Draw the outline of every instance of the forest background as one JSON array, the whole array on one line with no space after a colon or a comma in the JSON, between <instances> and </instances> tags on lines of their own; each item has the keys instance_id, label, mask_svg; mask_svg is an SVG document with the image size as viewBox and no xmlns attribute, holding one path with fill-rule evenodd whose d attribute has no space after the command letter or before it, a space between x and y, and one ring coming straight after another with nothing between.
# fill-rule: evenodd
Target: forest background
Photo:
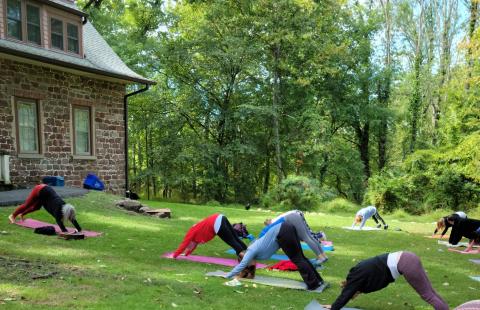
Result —
<instances>
[{"instance_id":1,"label":"forest background","mask_svg":"<svg viewBox=\"0 0 480 310\"><path fill-rule=\"evenodd\" d=\"M340 199L346 203L373 204L390 212L400 208L414 215L441 208L467 211L480 205L480 33L478 29L480 0L373 0L369 1L305 0L208 0L172 1L150 0L79 0L78 5L90 15L89 19L124 61L137 72L157 81L157 85L142 94L129 98L129 188L148 200L157 198L194 203L227 203L258 204L263 207L311 209Z\"/></svg>"}]
</instances>

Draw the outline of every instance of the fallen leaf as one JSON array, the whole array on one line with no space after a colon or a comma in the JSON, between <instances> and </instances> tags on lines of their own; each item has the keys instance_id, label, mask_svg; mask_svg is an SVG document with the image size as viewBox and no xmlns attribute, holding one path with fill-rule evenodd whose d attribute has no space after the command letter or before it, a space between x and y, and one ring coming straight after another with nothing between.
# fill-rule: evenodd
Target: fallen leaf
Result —
<instances>
[{"instance_id":1,"label":"fallen leaf","mask_svg":"<svg viewBox=\"0 0 480 310\"><path fill-rule=\"evenodd\" d=\"M177 306L178 308L178 305L172 302L171 305L176 308Z\"/></svg>"},{"instance_id":2,"label":"fallen leaf","mask_svg":"<svg viewBox=\"0 0 480 310\"><path fill-rule=\"evenodd\" d=\"M244 292L238 290L234 290L235 292L240 294L244 294Z\"/></svg>"}]
</instances>

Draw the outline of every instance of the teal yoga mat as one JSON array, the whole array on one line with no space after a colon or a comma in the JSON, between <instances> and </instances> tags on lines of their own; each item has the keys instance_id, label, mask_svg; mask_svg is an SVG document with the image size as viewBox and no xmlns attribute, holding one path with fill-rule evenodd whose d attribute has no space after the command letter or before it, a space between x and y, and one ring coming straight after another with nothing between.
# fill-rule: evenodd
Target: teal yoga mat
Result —
<instances>
[{"instance_id":1,"label":"teal yoga mat","mask_svg":"<svg viewBox=\"0 0 480 310\"><path fill-rule=\"evenodd\" d=\"M243 279L245 278L240 279L239 278L240 282L247 282L277 287L293 289L302 290L307 290L306 285L304 282L289 279L273 277L264 276L260 276L256 275L254 279ZM217 270L217 271L206 273L206 276L223 277L228 273L223 271ZM309 292L321 293L324 290L330 286L326 281L320 287L315 290Z\"/></svg>"}]
</instances>

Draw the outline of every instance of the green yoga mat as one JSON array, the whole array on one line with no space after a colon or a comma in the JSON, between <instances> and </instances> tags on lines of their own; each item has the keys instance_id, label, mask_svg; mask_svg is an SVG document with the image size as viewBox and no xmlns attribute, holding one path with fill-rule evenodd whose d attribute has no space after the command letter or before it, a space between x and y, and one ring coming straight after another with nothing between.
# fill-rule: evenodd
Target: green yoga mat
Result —
<instances>
[{"instance_id":1,"label":"green yoga mat","mask_svg":"<svg viewBox=\"0 0 480 310\"><path fill-rule=\"evenodd\" d=\"M295 289L300 290L307 290L306 283L298 281L289 279L273 277L263 276L256 275L254 279L240 279L241 282L248 282L270 286L285 288ZM227 272L222 271L218 270L216 271L207 273L206 276L225 277ZM310 292L320 293L324 290L330 286L327 282L323 282L325 283L315 290Z\"/></svg>"}]
</instances>

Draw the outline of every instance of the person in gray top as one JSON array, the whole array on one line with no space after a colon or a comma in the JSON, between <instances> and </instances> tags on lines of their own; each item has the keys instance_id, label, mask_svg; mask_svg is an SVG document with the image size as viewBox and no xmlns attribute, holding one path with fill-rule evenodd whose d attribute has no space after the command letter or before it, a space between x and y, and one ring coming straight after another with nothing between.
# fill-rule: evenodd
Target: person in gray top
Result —
<instances>
[{"instance_id":1,"label":"person in gray top","mask_svg":"<svg viewBox=\"0 0 480 310\"><path fill-rule=\"evenodd\" d=\"M354 222L352 225L352 229L356 224L360 224L358 229L362 229L369 218L373 218L377 225L377 229L381 227L380 220L383 224L385 229L389 228L388 227L388 226L383 219L379 214L375 206L369 206L359 210L356 214Z\"/></svg>"},{"instance_id":2,"label":"person in gray top","mask_svg":"<svg viewBox=\"0 0 480 310\"><path fill-rule=\"evenodd\" d=\"M251 268L255 265L256 260L269 259L277 250L281 248L292 262L297 266L300 274L307 287L308 290L314 290L324 283L323 279L309 260L304 256L297 233L294 226L284 221L274 226L262 237L253 242L247 249L240 263L231 270L226 276L226 278L232 278L240 274L244 269Z\"/></svg>"}]
</instances>

